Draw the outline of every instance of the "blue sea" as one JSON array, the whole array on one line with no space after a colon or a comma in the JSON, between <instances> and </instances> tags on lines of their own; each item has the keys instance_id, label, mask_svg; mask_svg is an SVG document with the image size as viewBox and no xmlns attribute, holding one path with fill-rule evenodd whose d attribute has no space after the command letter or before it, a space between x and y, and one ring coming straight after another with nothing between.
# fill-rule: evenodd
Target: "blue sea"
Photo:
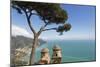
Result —
<instances>
[{"instance_id":1,"label":"blue sea","mask_svg":"<svg viewBox=\"0 0 100 67\"><path fill-rule=\"evenodd\" d=\"M95 45L95 40L48 40L47 43L44 44L36 49L36 54L35 59L36 63L40 58L41 49L45 48L46 46L48 48L50 52L50 56L52 56L52 51L53 53L52 49L54 46L55 45L59 45L61 47L62 51L62 63L63 63L67 62L65 63L69 62L74 62L89 61L95 61L96 59L96 52L95 54L96 50L96 47L95 49L96 43Z\"/></svg>"}]
</instances>

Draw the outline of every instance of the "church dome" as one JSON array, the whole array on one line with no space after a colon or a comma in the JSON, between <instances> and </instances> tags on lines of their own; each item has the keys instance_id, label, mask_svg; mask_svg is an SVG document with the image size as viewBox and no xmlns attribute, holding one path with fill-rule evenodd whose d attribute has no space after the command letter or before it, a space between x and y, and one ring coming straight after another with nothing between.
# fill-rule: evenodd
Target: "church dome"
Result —
<instances>
[{"instance_id":1,"label":"church dome","mask_svg":"<svg viewBox=\"0 0 100 67\"><path fill-rule=\"evenodd\" d=\"M53 47L53 50L61 50L60 46L56 45Z\"/></svg>"},{"instance_id":2,"label":"church dome","mask_svg":"<svg viewBox=\"0 0 100 67\"><path fill-rule=\"evenodd\" d=\"M49 49L47 48L43 48L41 52L49 52Z\"/></svg>"}]
</instances>

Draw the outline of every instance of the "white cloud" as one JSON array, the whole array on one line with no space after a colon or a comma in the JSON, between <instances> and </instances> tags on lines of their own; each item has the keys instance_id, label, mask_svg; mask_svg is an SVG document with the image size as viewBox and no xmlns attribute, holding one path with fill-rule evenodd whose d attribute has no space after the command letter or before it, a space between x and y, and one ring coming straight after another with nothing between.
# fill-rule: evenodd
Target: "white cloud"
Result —
<instances>
[{"instance_id":1,"label":"white cloud","mask_svg":"<svg viewBox=\"0 0 100 67\"><path fill-rule=\"evenodd\" d=\"M25 29L15 25L12 25L12 29L11 32L12 36L18 36L19 35L32 38L32 35Z\"/></svg>"},{"instance_id":2,"label":"white cloud","mask_svg":"<svg viewBox=\"0 0 100 67\"><path fill-rule=\"evenodd\" d=\"M84 33L83 34L81 33L81 34L75 34L75 33L73 34L73 33L68 33L66 34L64 33L64 35L61 35L61 36L58 35L57 34L51 34L50 36L49 34L47 35L47 34L40 36L40 38L44 39L44 40L53 40L54 39L54 40L65 40L66 39L66 40L85 40L88 39L89 40L90 39L90 40L94 40L95 39L95 34L89 33L88 34L84 34ZM12 25L12 36L18 36L18 35L21 35L26 37L34 38L32 37L32 34L31 34L25 29L15 25ZM49 35L49 36L48 35Z\"/></svg>"}]
</instances>

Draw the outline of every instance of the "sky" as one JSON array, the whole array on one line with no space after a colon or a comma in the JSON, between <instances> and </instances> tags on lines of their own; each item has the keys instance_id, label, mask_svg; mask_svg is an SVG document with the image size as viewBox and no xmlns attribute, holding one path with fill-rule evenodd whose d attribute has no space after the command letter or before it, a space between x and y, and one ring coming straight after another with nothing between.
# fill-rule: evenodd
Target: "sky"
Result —
<instances>
[{"instance_id":1,"label":"sky","mask_svg":"<svg viewBox=\"0 0 100 67\"><path fill-rule=\"evenodd\" d=\"M40 36L40 38L45 39L63 39L74 40L78 40L83 39L81 40L85 39L84 40L88 39L93 40L95 39L95 22L96 24L95 19L95 6L85 6L77 5L65 4L61 4L61 6L68 14L68 21L67 19L66 23L70 23L72 26L71 30L67 32L64 32L64 34L60 36L59 33L58 33L55 31L49 31L43 32ZM19 15L15 9L12 9L11 12L12 20L11 18L12 22L11 22L13 27L14 26L15 26L20 28L21 30L21 28L25 30L29 33L32 34L32 33L29 27L28 27L26 18L24 14L21 15L20 13ZM43 20L42 22L38 16L32 16L31 20L32 22L32 24L36 31L38 31L41 26L42 24L43 26ZM56 25L50 25L46 28L56 27Z\"/></svg>"}]
</instances>

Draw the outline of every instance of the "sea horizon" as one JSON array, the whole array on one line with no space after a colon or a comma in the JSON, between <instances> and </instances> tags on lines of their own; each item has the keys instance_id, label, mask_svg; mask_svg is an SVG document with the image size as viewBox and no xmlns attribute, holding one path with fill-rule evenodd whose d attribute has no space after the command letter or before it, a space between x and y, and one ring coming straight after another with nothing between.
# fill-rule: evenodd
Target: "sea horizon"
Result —
<instances>
[{"instance_id":1,"label":"sea horizon","mask_svg":"<svg viewBox=\"0 0 100 67\"><path fill-rule=\"evenodd\" d=\"M38 48L37 47L36 56L36 62L39 61L41 54L40 54L42 49L44 48L48 48L49 49L50 57L52 57L53 51L52 50L55 45L58 45L62 50L62 63L65 62L72 62L87 61L92 61L96 59L95 54L96 45L95 44L95 40L48 40L46 44L43 45Z\"/></svg>"}]
</instances>

